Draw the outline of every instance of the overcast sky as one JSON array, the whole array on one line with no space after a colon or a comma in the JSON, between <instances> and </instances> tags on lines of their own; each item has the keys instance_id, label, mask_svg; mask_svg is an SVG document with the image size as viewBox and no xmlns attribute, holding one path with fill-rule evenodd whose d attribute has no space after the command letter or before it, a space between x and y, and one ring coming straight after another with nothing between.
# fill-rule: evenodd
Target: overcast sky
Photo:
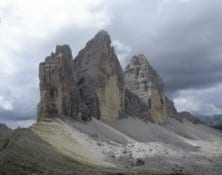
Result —
<instances>
[{"instance_id":1,"label":"overcast sky","mask_svg":"<svg viewBox=\"0 0 222 175\"><path fill-rule=\"evenodd\" d=\"M114 46L123 68L134 54L143 53L147 56L148 60L159 73L164 81L168 95L173 99L178 111L188 110L196 114L213 114L222 113L222 5L222 0L120 0L34 0L0 0L0 122L3 122L13 128L20 126L22 127L27 126L34 122L36 118L36 107L39 100L38 77L38 64L41 61L54 50L56 45L66 43L70 45L75 56L88 40L94 36L99 30L104 29L108 31L111 36Z\"/></svg>"}]
</instances>

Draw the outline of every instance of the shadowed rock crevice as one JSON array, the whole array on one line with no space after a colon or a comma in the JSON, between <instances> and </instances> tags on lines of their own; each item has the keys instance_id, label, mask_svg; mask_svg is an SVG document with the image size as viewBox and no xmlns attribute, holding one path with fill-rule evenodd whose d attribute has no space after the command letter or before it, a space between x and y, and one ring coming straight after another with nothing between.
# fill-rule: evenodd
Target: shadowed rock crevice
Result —
<instances>
[{"instance_id":1,"label":"shadowed rock crevice","mask_svg":"<svg viewBox=\"0 0 222 175\"><path fill-rule=\"evenodd\" d=\"M148 109L146 104L142 101L141 100L140 98L128 89L125 89L125 107L126 105L125 110L127 115L133 117L137 117L142 119L146 121L149 120L150 120Z\"/></svg>"}]
</instances>

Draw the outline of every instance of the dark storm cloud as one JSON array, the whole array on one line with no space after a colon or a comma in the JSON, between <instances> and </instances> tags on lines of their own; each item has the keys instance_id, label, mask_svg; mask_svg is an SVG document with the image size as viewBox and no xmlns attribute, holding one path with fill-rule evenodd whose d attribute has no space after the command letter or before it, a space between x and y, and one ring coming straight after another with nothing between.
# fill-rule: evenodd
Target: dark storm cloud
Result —
<instances>
[{"instance_id":1,"label":"dark storm cloud","mask_svg":"<svg viewBox=\"0 0 222 175\"><path fill-rule=\"evenodd\" d=\"M34 112L31 112L25 115L24 114L20 114L16 111L0 111L0 119L3 121L7 121L5 120L10 121L14 121L14 120L18 121L29 120L35 119L34 118L37 116L32 113Z\"/></svg>"},{"instance_id":2,"label":"dark storm cloud","mask_svg":"<svg viewBox=\"0 0 222 175\"><path fill-rule=\"evenodd\" d=\"M162 76L166 83L166 86L170 92L174 92L178 90L190 88L199 89L210 87L222 82L222 68L221 70L222 60L217 59L215 60L213 59L218 57L215 54L209 55L210 50L206 53L207 51L203 49L201 53L200 52L198 53L195 51L187 53L172 54L171 57L175 58L175 62L172 60L168 59L169 61L167 65L168 67L164 65L160 65L160 72ZM170 66L168 66L169 63Z\"/></svg>"},{"instance_id":3,"label":"dark storm cloud","mask_svg":"<svg viewBox=\"0 0 222 175\"><path fill-rule=\"evenodd\" d=\"M55 52L56 45L69 44L71 48L73 53L73 57L75 57L80 49L84 47L86 41L93 37L98 30L94 28L88 29L83 30L74 25L72 25L64 28L55 36L51 39L44 42L38 43L38 40L34 41L35 45L27 45L25 51L14 52L10 53L10 56L17 59L16 62L14 73L9 76L11 77L1 76L0 74L1 79L4 80L4 87L1 83L0 90L0 97L4 97L4 100L12 106L12 109L1 109L1 98L0 101L0 122L4 122L7 123L13 121L19 121L36 120L37 116L37 105L39 101L39 86L38 67L39 63L43 61L51 52Z\"/></svg>"},{"instance_id":4,"label":"dark storm cloud","mask_svg":"<svg viewBox=\"0 0 222 175\"><path fill-rule=\"evenodd\" d=\"M36 107L39 100L38 79L38 64L48 55L53 52L57 44L70 44L74 58L80 49L84 47L86 42L94 36L97 31L104 28L110 33L112 40L117 43L116 49L123 67L133 54L144 53L147 57L152 65L159 73L166 84L166 88L170 96L174 98L179 98L178 103L183 104L181 99L189 95L196 94L196 91L184 92L189 89L197 89L201 92L194 97L197 102L202 98L202 90L209 88L218 84L222 83L222 25L221 21L222 17L222 1L218 0L154 0L123 0L121 1L105 1L89 8L91 16L98 12L98 14L95 18L87 15L80 19L80 24L74 22L76 18L70 18L68 22L63 25L51 23L60 29L55 32L49 32L52 30L47 24L47 16L44 18L46 21L44 26L36 26L41 28L46 27L47 37L41 38L38 34L34 37L30 36L20 41L22 47L17 50L13 48L13 44L10 40L11 50L6 50L4 59L6 67L8 64L11 71L8 71L8 67L0 73L5 73L0 76L1 82L5 82L0 85L0 98L2 98L2 103L12 103L13 109L9 111L0 110L0 120L27 120L36 118ZM211 96L216 97L221 92L217 89L208 93L209 94L203 101L200 108L194 110L201 111L205 104L210 103L220 109L222 105L220 100L211 99ZM49 20L56 19L50 9L48 15L53 15ZM118 43L125 49L118 48ZM21 25L28 25L26 22ZM63 14L67 14L66 9ZM88 22L87 18L92 18ZM61 23L64 21L59 18Z\"/></svg>"},{"instance_id":5,"label":"dark storm cloud","mask_svg":"<svg viewBox=\"0 0 222 175\"><path fill-rule=\"evenodd\" d=\"M114 24L110 28L114 36L125 41L131 46L134 53L143 52L160 74L165 82L167 88L170 93L174 93L178 90L189 88L205 88L222 82L222 38L219 36L222 36L222 23L220 22L222 18L222 12L221 10L222 2L218 0L214 1L188 1L186 2L173 0L171 1L157 1L153 3L150 1L139 1L130 4L129 8L125 8L115 9Z\"/></svg>"}]
</instances>

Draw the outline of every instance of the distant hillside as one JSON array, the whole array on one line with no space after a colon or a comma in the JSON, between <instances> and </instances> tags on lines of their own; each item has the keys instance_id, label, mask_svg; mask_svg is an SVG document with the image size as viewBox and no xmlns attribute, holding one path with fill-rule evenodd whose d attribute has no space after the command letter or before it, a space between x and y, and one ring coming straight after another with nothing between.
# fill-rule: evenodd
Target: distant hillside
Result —
<instances>
[{"instance_id":1,"label":"distant hillside","mask_svg":"<svg viewBox=\"0 0 222 175\"><path fill-rule=\"evenodd\" d=\"M215 128L220 129L222 130L222 114L218 114L214 115L202 115L196 116L207 125Z\"/></svg>"}]
</instances>

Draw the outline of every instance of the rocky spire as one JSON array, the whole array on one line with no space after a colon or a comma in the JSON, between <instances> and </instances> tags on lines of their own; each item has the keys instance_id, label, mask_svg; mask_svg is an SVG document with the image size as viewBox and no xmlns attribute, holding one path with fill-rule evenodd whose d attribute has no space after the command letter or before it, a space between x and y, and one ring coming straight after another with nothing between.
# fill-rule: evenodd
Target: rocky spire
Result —
<instances>
[{"instance_id":1,"label":"rocky spire","mask_svg":"<svg viewBox=\"0 0 222 175\"><path fill-rule=\"evenodd\" d=\"M39 68L40 90L40 102L38 106L38 121L44 118L55 117L69 116L73 118L77 115L77 107L78 109L77 100L77 90L75 86L74 78L73 73L73 66L71 49L67 44L62 46L57 46L55 53L51 53L51 55L47 57L44 62L40 63Z\"/></svg>"},{"instance_id":2,"label":"rocky spire","mask_svg":"<svg viewBox=\"0 0 222 175\"><path fill-rule=\"evenodd\" d=\"M84 49L82 49L74 60L74 70L77 81L77 85L80 92L80 96L82 100L89 110L91 115L96 118L108 121L114 120L120 117L124 110L124 97L125 99L124 90L124 79L122 69L115 53L114 49L111 45L111 41L110 37L106 31L102 30L96 34L94 38L89 41L86 45Z\"/></svg>"},{"instance_id":3,"label":"rocky spire","mask_svg":"<svg viewBox=\"0 0 222 175\"><path fill-rule=\"evenodd\" d=\"M177 113L172 101L167 98L164 91L164 84L160 77L147 60L144 55L141 54L133 57L127 66L124 75L121 67L113 47L111 45L111 40L109 34L103 30L95 34L94 38L87 42L85 48L81 50L73 61L71 50L68 45L57 46L56 51L46 58L44 62L40 63L39 69L40 87L40 94L41 98L38 107L38 120L50 117L59 117L68 116L72 118L80 118L84 120L88 120L92 117L103 120L108 121L116 120L125 114L157 122L162 122L168 117L175 117ZM125 85L124 82L124 77L125 75Z\"/></svg>"},{"instance_id":4,"label":"rocky spire","mask_svg":"<svg viewBox=\"0 0 222 175\"><path fill-rule=\"evenodd\" d=\"M126 67L124 75L125 79L125 86L139 97L147 106L151 119L155 122L162 122L166 120L169 115L168 114L169 112L173 113L171 112L176 108L172 109L171 110L172 105L171 101L168 100L165 94L164 89L164 85L162 80L155 70L151 66L146 58L143 54L140 54L133 57L130 62Z\"/></svg>"},{"instance_id":5,"label":"rocky spire","mask_svg":"<svg viewBox=\"0 0 222 175\"><path fill-rule=\"evenodd\" d=\"M158 89L161 91L164 89L164 85L162 80L155 70L152 67L149 63L145 56L142 54L140 54L136 56L133 56L128 65L126 66L125 71L125 81L126 87L130 87L130 89L134 92L146 103L147 103L147 100L151 94L151 88Z\"/></svg>"}]
</instances>

